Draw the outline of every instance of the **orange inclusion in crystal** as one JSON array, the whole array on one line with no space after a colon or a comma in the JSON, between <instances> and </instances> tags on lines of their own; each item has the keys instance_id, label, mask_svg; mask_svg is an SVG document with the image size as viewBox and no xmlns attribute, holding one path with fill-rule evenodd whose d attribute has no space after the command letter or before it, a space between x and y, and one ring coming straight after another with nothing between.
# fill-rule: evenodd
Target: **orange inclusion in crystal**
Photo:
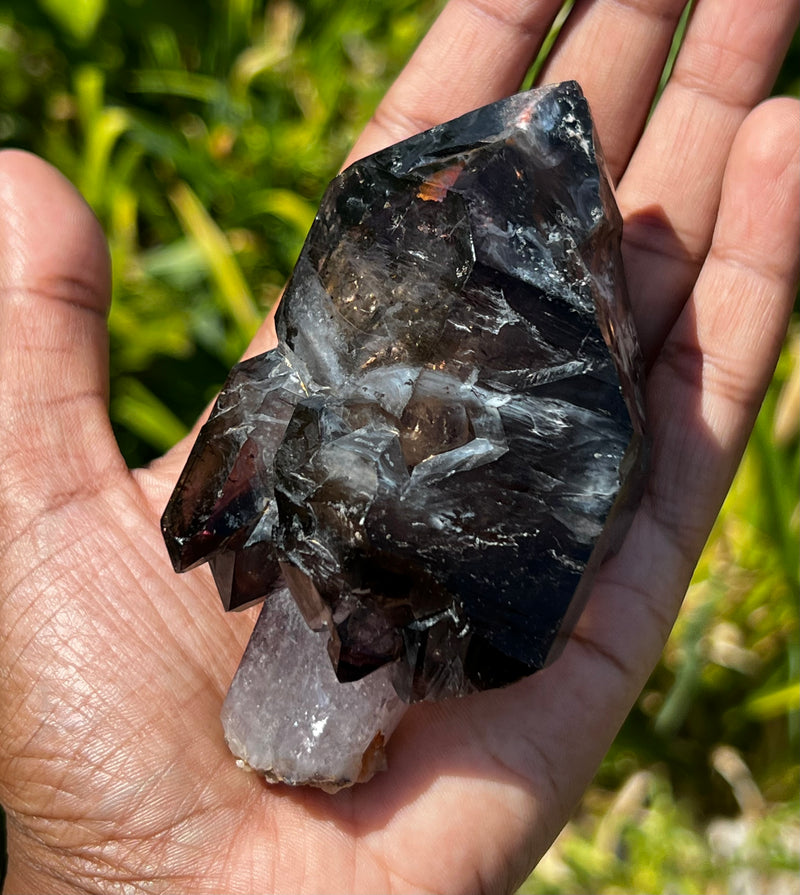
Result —
<instances>
[{"instance_id":1,"label":"orange inclusion in crystal","mask_svg":"<svg viewBox=\"0 0 800 895\"><path fill-rule=\"evenodd\" d=\"M418 198L427 201L434 201L441 202L460 175L465 165L465 161L459 161L453 165L436 172L427 180L422 183L417 194Z\"/></svg>"}]
</instances>

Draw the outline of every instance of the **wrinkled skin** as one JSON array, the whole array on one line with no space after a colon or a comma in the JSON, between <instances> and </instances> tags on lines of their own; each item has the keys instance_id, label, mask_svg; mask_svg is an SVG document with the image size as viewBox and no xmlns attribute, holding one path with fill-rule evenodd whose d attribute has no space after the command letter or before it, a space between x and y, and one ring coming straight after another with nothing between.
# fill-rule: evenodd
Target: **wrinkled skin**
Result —
<instances>
[{"instance_id":1,"label":"wrinkled skin","mask_svg":"<svg viewBox=\"0 0 800 895\"><path fill-rule=\"evenodd\" d=\"M671 0L579 2L542 75L542 83L576 77L590 101L626 222L624 250L635 313L649 367L647 406L655 453L647 492L621 552L602 569L585 612L560 660L551 668L507 689L411 710L390 746L390 772L334 798L316 791L273 788L235 768L217 723L220 704L252 625L253 611L224 617L207 570L174 575L157 523L195 434L146 470L128 471L114 442L106 412L109 263L101 229L72 187L42 161L14 151L0 154L0 611L0 799L9 812L9 891L258 891L465 892L510 890L522 879L564 824L660 654L705 539L726 493L780 349L798 274L798 104L785 98L764 102L798 17L796 0L699 0L670 83L647 127L643 126L682 3ZM553 0L451 0L353 149L352 159L516 90L560 3ZM254 352L275 342L269 322L255 339Z\"/></svg>"}]
</instances>

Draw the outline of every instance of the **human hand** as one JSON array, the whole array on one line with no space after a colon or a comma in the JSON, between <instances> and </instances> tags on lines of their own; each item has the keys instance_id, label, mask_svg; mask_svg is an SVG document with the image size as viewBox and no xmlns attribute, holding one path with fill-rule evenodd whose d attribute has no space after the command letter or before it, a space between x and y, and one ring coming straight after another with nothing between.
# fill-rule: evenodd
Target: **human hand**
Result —
<instances>
[{"instance_id":1,"label":"human hand","mask_svg":"<svg viewBox=\"0 0 800 895\"><path fill-rule=\"evenodd\" d=\"M220 705L254 621L254 611L224 616L207 569L173 575L157 524L192 441L185 441L147 470L128 472L115 445L106 413L108 260L100 229L73 189L43 163L19 153L0 154L0 498L0 730L0 799L9 811L9 891L147 890L158 891L500 891L514 888L561 828L658 658L700 550L730 482L779 350L798 275L798 105L777 99L750 111L768 91L798 17L795 1L699 0L673 78L643 133L644 123L682 3L672 0L578 3L539 80L578 79L589 99L626 223L624 250L633 305L650 370L646 397L654 460L647 492L621 552L603 567L584 615L556 665L510 688L410 710L390 745L390 772L332 797L313 790L270 787L237 769L224 743L218 719ZM353 158L516 90L560 2L452 0L356 145ZM264 327L254 347L267 348L275 336Z\"/></svg>"}]
</instances>

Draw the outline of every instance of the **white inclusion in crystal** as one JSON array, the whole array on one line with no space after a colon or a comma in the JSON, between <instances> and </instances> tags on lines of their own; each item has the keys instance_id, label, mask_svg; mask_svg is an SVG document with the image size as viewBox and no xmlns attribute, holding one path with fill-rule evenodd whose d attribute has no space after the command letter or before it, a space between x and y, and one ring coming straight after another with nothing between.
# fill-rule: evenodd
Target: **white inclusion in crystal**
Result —
<instances>
[{"instance_id":1,"label":"white inclusion in crystal","mask_svg":"<svg viewBox=\"0 0 800 895\"><path fill-rule=\"evenodd\" d=\"M282 588L266 600L222 708L222 721L229 749L249 767L263 774L268 780L319 786L330 791L368 779L385 765L383 747L408 706L398 698L391 683L391 667L387 666L354 683L339 683L327 652L328 631L313 632L306 624L287 588Z\"/></svg>"},{"instance_id":2,"label":"white inclusion in crystal","mask_svg":"<svg viewBox=\"0 0 800 895\"><path fill-rule=\"evenodd\" d=\"M312 724L312 732L313 736L318 737L321 735L328 721L328 718L324 718L317 721Z\"/></svg>"}]
</instances>

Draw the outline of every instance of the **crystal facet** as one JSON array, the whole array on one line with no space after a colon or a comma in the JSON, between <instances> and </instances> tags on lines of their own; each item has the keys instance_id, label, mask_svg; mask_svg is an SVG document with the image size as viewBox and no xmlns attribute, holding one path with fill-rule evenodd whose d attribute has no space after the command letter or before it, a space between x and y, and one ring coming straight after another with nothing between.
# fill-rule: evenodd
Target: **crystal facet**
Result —
<instances>
[{"instance_id":1,"label":"crystal facet","mask_svg":"<svg viewBox=\"0 0 800 895\"><path fill-rule=\"evenodd\" d=\"M385 706L387 680L406 703L506 685L536 671L552 658L580 610L594 570L623 536L642 487L646 462L640 353L625 291L620 252L621 222L599 152L586 102L577 84L570 82L517 95L427 131L354 164L332 181L277 313L279 347L234 368L188 460L162 522L170 556L179 572L209 559L226 608L239 608L278 591L283 609L270 597L242 665L257 666L265 649L277 654L275 625L285 625L285 583L309 628L308 643L325 644L341 688L381 681L375 706ZM230 734L233 749L249 762L271 749L256 740L286 740L283 766L304 769L275 771L277 758L259 758L255 766L283 780L339 783L358 777L361 743L344 770L315 771L278 729L249 737ZM293 677L297 719L306 733L324 722L316 708L329 700ZM226 703L226 717L247 729L238 701L250 687L240 669ZM388 737L391 712L376 722L366 745ZM267 688L256 701L268 713L277 687ZM281 662L305 663L293 647L283 650ZM263 676L286 675L273 663ZM339 712L353 712L344 696Z\"/></svg>"}]
</instances>

